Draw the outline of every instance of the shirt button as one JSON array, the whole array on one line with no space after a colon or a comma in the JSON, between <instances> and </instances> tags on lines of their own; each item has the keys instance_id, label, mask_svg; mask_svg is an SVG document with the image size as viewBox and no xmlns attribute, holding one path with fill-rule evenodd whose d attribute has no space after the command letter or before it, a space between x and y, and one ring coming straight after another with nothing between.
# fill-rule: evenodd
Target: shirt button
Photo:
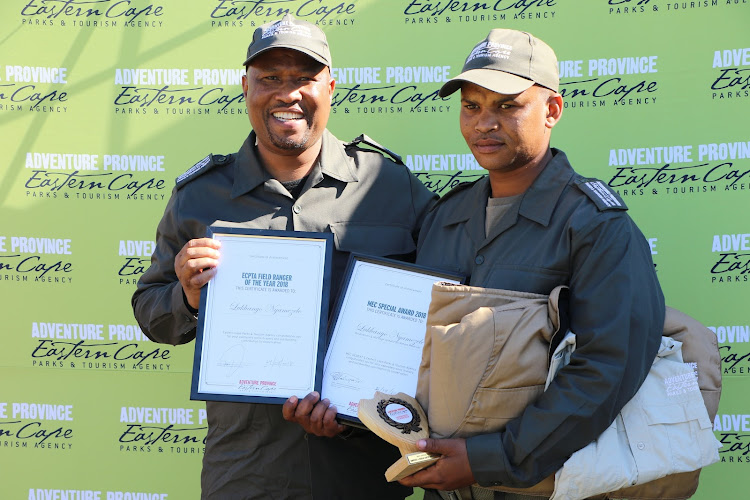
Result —
<instances>
[{"instance_id":1,"label":"shirt button","mask_svg":"<svg viewBox=\"0 0 750 500\"><path fill-rule=\"evenodd\" d=\"M638 444L637 442L637 447L639 450L643 450L645 448L645 444L643 442L639 442Z\"/></svg>"},{"instance_id":2,"label":"shirt button","mask_svg":"<svg viewBox=\"0 0 750 500\"><path fill-rule=\"evenodd\" d=\"M301 211L301 207L298 205L294 205L292 208L292 209L295 214L299 214Z\"/></svg>"},{"instance_id":3,"label":"shirt button","mask_svg":"<svg viewBox=\"0 0 750 500\"><path fill-rule=\"evenodd\" d=\"M483 263L485 259L483 255L478 255L477 257L476 255L475 262L478 265L484 264Z\"/></svg>"}]
</instances>

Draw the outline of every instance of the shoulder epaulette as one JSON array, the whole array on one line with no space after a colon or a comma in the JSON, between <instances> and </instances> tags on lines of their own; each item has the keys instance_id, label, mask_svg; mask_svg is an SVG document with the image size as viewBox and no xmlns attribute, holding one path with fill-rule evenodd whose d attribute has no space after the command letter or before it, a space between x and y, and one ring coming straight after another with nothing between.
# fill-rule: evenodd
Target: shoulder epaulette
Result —
<instances>
[{"instance_id":1,"label":"shoulder epaulette","mask_svg":"<svg viewBox=\"0 0 750 500\"><path fill-rule=\"evenodd\" d=\"M579 189L589 197L595 204L600 211L611 210L627 210L628 208L618 194L613 191L610 187L600 180L592 178L580 178L574 182Z\"/></svg>"},{"instance_id":2,"label":"shoulder epaulette","mask_svg":"<svg viewBox=\"0 0 750 500\"><path fill-rule=\"evenodd\" d=\"M208 171L215 166L221 166L230 163L233 159L232 155L214 155L210 154L196 163L175 179L177 190L187 183Z\"/></svg>"},{"instance_id":3,"label":"shoulder epaulette","mask_svg":"<svg viewBox=\"0 0 750 500\"><path fill-rule=\"evenodd\" d=\"M404 165L404 163L401 156L384 147L366 135L362 134L349 143L345 143L345 146L357 146L361 148L360 144L361 145L365 145L371 148L376 150L382 154L389 156L395 162L399 164Z\"/></svg>"}]
</instances>

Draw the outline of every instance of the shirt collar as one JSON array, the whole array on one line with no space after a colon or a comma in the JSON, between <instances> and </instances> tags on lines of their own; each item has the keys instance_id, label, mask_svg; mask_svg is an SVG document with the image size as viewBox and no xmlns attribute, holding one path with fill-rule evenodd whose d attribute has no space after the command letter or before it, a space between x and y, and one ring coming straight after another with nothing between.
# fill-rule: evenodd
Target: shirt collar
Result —
<instances>
[{"instance_id":1,"label":"shirt collar","mask_svg":"<svg viewBox=\"0 0 750 500\"><path fill-rule=\"evenodd\" d=\"M231 196L235 198L249 192L272 178L272 177L262 165L255 146L256 138L255 132L251 131L239 150L234 165L234 181ZM326 129L323 133L322 138L321 152L310 174L314 176L319 172L343 182L357 182L358 180L353 168L353 160L347 155L341 142Z\"/></svg>"},{"instance_id":2,"label":"shirt collar","mask_svg":"<svg viewBox=\"0 0 750 500\"><path fill-rule=\"evenodd\" d=\"M574 172L567 159L566 155L562 151L552 148L553 157L529 188L522 198L519 210L519 214L544 226L549 224L553 212L563 191L566 187Z\"/></svg>"},{"instance_id":3,"label":"shirt collar","mask_svg":"<svg viewBox=\"0 0 750 500\"><path fill-rule=\"evenodd\" d=\"M552 214L563 191L574 172L567 159L566 155L560 150L552 149L553 157L527 190L521 199L518 211L519 215L545 226L549 224ZM455 207L450 216L446 218L446 225L454 224L466 221L479 211L485 209L490 195L490 184L488 175L480 179L470 188L471 194L465 197L464 202Z\"/></svg>"},{"instance_id":4,"label":"shirt collar","mask_svg":"<svg viewBox=\"0 0 750 500\"><path fill-rule=\"evenodd\" d=\"M358 178L354 170L354 161L351 157L347 155L343 145L337 138L326 129L323 133L322 138L322 146L318 164L323 174L343 182L358 182Z\"/></svg>"}]
</instances>

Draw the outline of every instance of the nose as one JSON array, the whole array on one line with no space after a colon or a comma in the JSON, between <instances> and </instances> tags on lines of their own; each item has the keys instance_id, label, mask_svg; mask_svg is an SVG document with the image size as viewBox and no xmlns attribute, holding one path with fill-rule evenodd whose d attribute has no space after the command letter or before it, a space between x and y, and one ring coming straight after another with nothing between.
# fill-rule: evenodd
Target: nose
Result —
<instances>
[{"instance_id":1,"label":"nose","mask_svg":"<svg viewBox=\"0 0 750 500\"><path fill-rule=\"evenodd\" d=\"M476 120L475 127L476 130L481 133L487 133L498 129L499 125L497 120L492 113L487 110L482 110Z\"/></svg>"},{"instance_id":2,"label":"nose","mask_svg":"<svg viewBox=\"0 0 750 500\"><path fill-rule=\"evenodd\" d=\"M299 82L293 81L287 81L279 87L276 97L280 101L288 104L298 102L302 100L302 96L301 91L302 86Z\"/></svg>"}]
</instances>

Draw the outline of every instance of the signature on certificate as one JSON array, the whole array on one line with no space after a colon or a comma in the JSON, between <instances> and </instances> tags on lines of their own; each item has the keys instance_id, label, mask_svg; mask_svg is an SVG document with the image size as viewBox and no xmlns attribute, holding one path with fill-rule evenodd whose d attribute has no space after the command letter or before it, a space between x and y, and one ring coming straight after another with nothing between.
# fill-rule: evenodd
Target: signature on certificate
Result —
<instances>
[{"instance_id":1,"label":"signature on certificate","mask_svg":"<svg viewBox=\"0 0 750 500\"><path fill-rule=\"evenodd\" d=\"M295 362L284 357L273 357L275 358L265 360L264 367L269 368L275 368L290 367L295 366Z\"/></svg>"},{"instance_id":2,"label":"signature on certificate","mask_svg":"<svg viewBox=\"0 0 750 500\"><path fill-rule=\"evenodd\" d=\"M337 371L332 373L331 374L332 379L336 381L341 382L361 383L361 379L355 376L341 371Z\"/></svg>"},{"instance_id":3,"label":"signature on certificate","mask_svg":"<svg viewBox=\"0 0 750 500\"><path fill-rule=\"evenodd\" d=\"M216 364L217 367L222 368L225 377L231 377L238 369L244 365L245 350L242 344L235 344L227 349L219 358Z\"/></svg>"},{"instance_id":4,"label":"signature on certificate","mask_svg":"<svg viewBox=\"0 0 750 500\"><path fill-rule=\"evenodd\" d=\"M228 306L231 311L243 312L251 314L258 314L263 309L260 307L247 304L233 302Z\"/></svg>"},{"instance_id":5,"label":"signature on certificate","mask_svg":"<svg viewBox=\"0 0 750 500\"><path fill-rule=\"evenodd\" d=\"M247 314L266 316L289 317L301 314L302 312L302 307L291 307L274 304L269 304L262 306L251 304L233 302L229 304L229 310L235 312Z\"/></svg>"}]
</instances>

